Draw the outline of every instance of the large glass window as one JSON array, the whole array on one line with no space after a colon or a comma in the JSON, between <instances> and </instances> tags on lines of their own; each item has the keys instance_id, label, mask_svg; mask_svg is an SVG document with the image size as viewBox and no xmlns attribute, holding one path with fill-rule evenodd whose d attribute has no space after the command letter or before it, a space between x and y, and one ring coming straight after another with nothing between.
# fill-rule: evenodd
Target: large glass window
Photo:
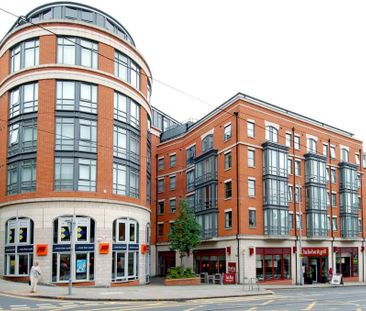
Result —
<instances>
[{"instance_id":1,"label":"large glass window","mask_svg":"<svg viewBox=\"0 0 366 311\"><path fill-rule=\"evenodd\" d=\"M319 161L321 160L310 158L312 159L306 159L305 165L306 171L306 182L311 182L316 183L323 184L325 185L327 181L326 178L326 165L325 161Z\"/></svg>"},{"instance_id":2,"label":"large glass window","mask_svg":"<svg viewBox=\"0 0 366 311\"><path fill-rule=\"evenodd\" d=\"M267 205L276 205L287 206L288 204L288 184L287 180L271 179L266 179L263 181L264 191L263 190L264 198L264 204Z\"/></svg>"},{"instance_id":3,"label":"large glass window","mask_svg":"<svg viewBox=\"0 0 366 311\"><path fill-rule=\"evenodd\" d=\"M264 157L263 170L264 174L276 175L277 176L287 177L288 175L288 170L287 166L288 164L287 159L288 161L288 157L287 153L282 150L276 149L266 149L264 152Z\"/></svg>"},{"instance_id":4,"label":"large glass window","mask_svg":"<svg viewBox=\"0 0 366 311\"><path fill-rule=\"evenodd\" d=\"M62 190L77 191L96 191L96 160L87 159L81 158L71 158L63 157L57 158L56 156L55 161L55 176L54 187L56 191Z\"/></svg>"},{"instance_id":5,"label":"large glass window","mask_svg":"<svg viewBox=\"0 0 366 311\"><path fill-rule=\"evenodd\" d=\"M139 173L138 169L125 165L118 163L113 163L113 193L116 194L128 196L135 198L139 198Z\"/></svg>"},{"instance_id":6,"label":"large glass window","mask_svg":"<svg viewBox=\"0 0 366 311\"><path fill-rule=\"evenodd\" d=\"M284 209L272 208L273 207L264 210L264 231L266 235L288 235L289 227L289 223L288 219L289 215L288 209Z\"/></svg>"},{"instance_id":7,"label":"large glass window","mask_svg":"<svg viewBox=\"0 0 366 311\"><path fill-rule=\"evenodd\" d=\"M22 42L12 48L10 52L10 69L11 73L18 71L20 69L38 65L39 63L39 38L33 39Z\"/></svg>"},{"instance_id":8,"label":"large glass window","mask_svg":"<svg viewBox=\"0 0 366 311\"><path fill-rule=\"evenodd\" d=\"M317 142L316 140L312 138L308 138L307 141L307 150L308 152L316 154L317 152Z\"/></svg>"},{"instance_id":9,"label":"large glass window","mask_svg":"<svg viewBox=\"0 0 366 311\"><path fill-rule=\"evenodd\" d=\"M15 123L12 123L9 127L8 150L8 156L13 156L20 153L35 152L37 148L37 119L33 118Z\"/></svg>"},{"instance_id":10,"label":"large glass window","mask_svg":"<svg viewBox=\"0 0 366 311\"><path fill-rule=\"evenodd\" d=\"M15 162L8 164L7 189L7 194L12 194L30 192L34 192L36 189L36 159L31 159L29 160L23 160Z\"/></svg>"},{"instance_id":11,"label":"large glass window","mask_svg":"<svg viewBox=\"0 0 366 311\"><path fill-rule=\"evenodd\" d=\"M56 110L61 110L78 111L91 113L96 114L97 112L98 98L96 85L82 82L72 81L57 81L56 102Z\"/></svg>"},{"instance_id":12,"label":"large glass window","mask_svg":"<svg viewBox=\"0 0 366 311\"><path fill-rule=\"evenodd\" d=\"M127 56L118 51L115 51L115 75L122 79L124 81L129 83L134 87L137 89L140 89L140 69L138 65L131 59Z\"/></svg>"},{"instance_id":13,"label":"large glass window","mask_svg":"<svg viewBox=\"0 0 366 311\"><path fill-rule=\"evenodd\" d=\"M35 112L38 110L38 83L29 83L31 84L26 84L18 87L14 89L10 92L9 113L9 118L15 117L20 114Z\"/></svg>"},{"instance_id":14,"label":"large glass window","mask_svg":"<svg viewBox=\"0 0 366 311\"><path fill-rule=\"evenodd\" d=\"M291 279L291 252L290 248L256 248L256 278L260 281L269 281Z\"/></svg>"},{"instance_id":15,"label":"large glass window","mask_svg":"<svg viewBox=\"0 0 366 311\"><path fill-rule=\"evenodd\" d=\"M131 99L128 97L118 92L114 92L114 119L131 125L136 128L139 128L140 124L140 114L139 105Z\"/></svg>"},{"instance_id":16,"label":"large glass window","mask_svg":"<svg viewBox=\"0 0 366 311\"><path fill-rule=\"evenodd\" d=\"M92 41L80 38L72 37L59 37L57 41L58 44L57 49L57 63L61 64L74 65L79 65L91 68L98 68L98 44Z\"/></svg>"},{"instance_id":17,"label":"large glass window","mask_svg":"<svg viewBox=\"0 0 366 311\"><path fill-rule=\"evenodd\" d=\"M139 156L140 152L140 148L139 144L140 144L139 136L133 132L126 129L118 126L114 126L114 156L120 158L129 160L139 164L140 158Z\"/></svg>"},{"instance_id":18,"label":"large glass window","mask_svg":"<svg viewBox=\"0 0 366 311\"><path fill-rule=\"evenodd\" d=\"M277 143L278 143L278 129L276 127L272 126L266 126L266 139L272 142Z\"/></svg>"},{"instance_id":19,"label":"large glass window","mask_svg":"<svg viewBox=\"0 0 366 311\"><path fill-rule=\"evenodd\" d=\"M74 118L64 118L57 117L56 122L55 149L58 151L71 151L75 150L87 152L96 152L97 132L97 122L93 120Z\"/></svg>"}]
</instances>

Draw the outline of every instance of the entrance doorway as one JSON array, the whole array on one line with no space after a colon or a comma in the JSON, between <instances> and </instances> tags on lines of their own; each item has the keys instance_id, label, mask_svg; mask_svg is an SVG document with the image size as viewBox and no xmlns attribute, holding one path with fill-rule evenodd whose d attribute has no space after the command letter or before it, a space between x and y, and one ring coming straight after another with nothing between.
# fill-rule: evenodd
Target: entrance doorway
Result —
<instances>
[{"instance_id":1,"label":"entrance doorway","mask_svg":"<svg viewBox=\"0 0 366 311\"><path fill-rule=\"evenodd\" d=\"M158 253L159 267L159 276L165 277L168 272L169 269L176 266L176 256L174 251L163 251L165 252L160 252Z\"/></svg>"}]
</instances>

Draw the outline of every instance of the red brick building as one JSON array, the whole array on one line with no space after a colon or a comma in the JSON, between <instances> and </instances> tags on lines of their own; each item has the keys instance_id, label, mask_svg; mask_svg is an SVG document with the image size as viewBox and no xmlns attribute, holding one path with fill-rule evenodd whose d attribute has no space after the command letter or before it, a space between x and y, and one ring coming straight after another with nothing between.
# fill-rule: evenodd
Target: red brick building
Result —
<instances>
[{"instance_id":1,"label":"red brick building","mask_svg":"<svg viewBox=\"0 0 366 311\"><path fill-rule=\"evenodd\" d=\"M243 94L238 94L195 123L182 124L150 105L152 81L150 69L127 30L112 17L98 9L69 2L55 2L38 7L16 22L0 43L0 161L0 275L15 280L26 278L33 260L40 260L45 280L58 284L66 283L70 279L84 285L145 284L153 275L165 275L169 267L175 265L177 256L169 247L167 236L179 212L179 201L185 198L194 209L197 221L201 226L202 243L185 262L198 273L222 273L235 270L240 282L246 277L254 277L264 282L300 282L304 271L313 270L312 280L319 282L330 266L350 280L365 280L365 258L364 179L365 159L362 153L362 143L347 132Z\"/></svg>"}]
</instances>

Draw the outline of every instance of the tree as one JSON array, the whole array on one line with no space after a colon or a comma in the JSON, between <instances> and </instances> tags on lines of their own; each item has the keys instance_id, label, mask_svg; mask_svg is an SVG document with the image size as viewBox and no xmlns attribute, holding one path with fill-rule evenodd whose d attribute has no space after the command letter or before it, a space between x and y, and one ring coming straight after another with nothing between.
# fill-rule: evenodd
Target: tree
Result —
<instances>
[{"instance_id":1,"label":"tree","mask_svg":"<svg viewBox=\"0 0 366 311\"><path fill-rule=\"evenodd\" d=\"M196 222L194 213L185 200L181 200L179 214L174 224L171 228L168 238L171 245L170 247L171 249L179 252L180 257L181 261L181 265L183 265L183 256L189 256L192 249L198 246L200 242L200 225Z\"/></svg>"}]
</instances>

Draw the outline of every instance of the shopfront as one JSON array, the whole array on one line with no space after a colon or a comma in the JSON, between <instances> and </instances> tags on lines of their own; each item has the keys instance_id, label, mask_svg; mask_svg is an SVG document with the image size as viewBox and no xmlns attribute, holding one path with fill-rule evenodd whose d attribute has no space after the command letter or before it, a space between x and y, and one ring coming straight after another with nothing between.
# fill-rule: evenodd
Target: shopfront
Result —
<instances>
[{"instance_id":1,"label":"shopfront","mask_svg":"<svg viewBox=\"0 0 366 311\"><path fill-rule=\"evenodd\" d=\"M5 276L28 276L31 267L33 262L33 253L34 249L33 244L33 221L28 218L23 218L18 218L9 219L6 223L6 233L5 248L4 252L5 256Z\"/></svg>"},{"instance_id":2,"label":"shopfront","mask_svg":"<svg viewBox=\"0 0 366 311\"><path fill-rule=\"evenodd\" d=\"M358 247L334 247L334 251L336 254L336 273L342 274L344 278L354 277L358 277L359 273L358 260Z\"/></svg>"},{"instance_id":3,"label":"shopfront","mask_svg":"<svg viewBox=\"0 0 366 311\"><path fill-rule=\"evenodd\" d=\"M165 277L169 270L171 268L176 266L176 255L175 251L160 251L162 252L158 252L159 275L160 276Z\"/></svg>"},{"instance_id":4,"label":"shopfront","mask_svg":"<svg viewBox=\"0 0 366 311\"><path fill-rule=\"evenodd\" d=\"M211 249L207 250L195 250L193 254L194 256L194 272L198 274L205 272L211 275L217 273L226 273L226 260L225 249Z\"/></svg>"},{"instance_id":5,"label":"shopfront","mask_svg":"<svg viewBox=\"0 0 366 311\"><path fill-rule=\"evenodd\" d=\"M303 263L303 267L305 267L304 276L305 282L308 283L326 282L328 275L328 247L320 247L316 248L310 247L302 247Z\"/></svg>"},{"instance_id":6,"label":"shopfront","mask_svg":"<svg viewBox=\"0 0 366 311\"><path fill-rule=\"evenodd\" d=\"M95 246L94 242L95 236L95 221L88 217L77 216L74 218L75 222L74 227L75 233L71 234L73 217L68 216L66 217L59 217L54 222L54 242L52 250L52 261L53 265L52 270L52 282L67 282L70 278L70 273L72 273L71 278L74 282L94 281L94 266ZM73 262L71 262L71 249L70 244L72 235L74 237L75 249L75 255L73 258ZM75 268L70 270L71 265Z\"/></svg>"},{"instance_id":7,"label":"shopfront","mask_svg":"<svg viewBox=\"0 0 366 311\"><path fill-rule=\"evenodd\" d=\"M260 281L270 281L291 280L291 248L256 248L256 278Z\"/></svg>"},{"instance_id":8,"label":"shopfront","mask_svg":"<svg viewBox=\"0 0 366 311\"><path fill-rule=\"evenodd\" d=\"M138 279L138 268L139 246L138 236L139 228L137 221L129 218L121 218L113 221L113 235L112 256L112 282L126 282Z\"/></svg>"}]
</instances>

